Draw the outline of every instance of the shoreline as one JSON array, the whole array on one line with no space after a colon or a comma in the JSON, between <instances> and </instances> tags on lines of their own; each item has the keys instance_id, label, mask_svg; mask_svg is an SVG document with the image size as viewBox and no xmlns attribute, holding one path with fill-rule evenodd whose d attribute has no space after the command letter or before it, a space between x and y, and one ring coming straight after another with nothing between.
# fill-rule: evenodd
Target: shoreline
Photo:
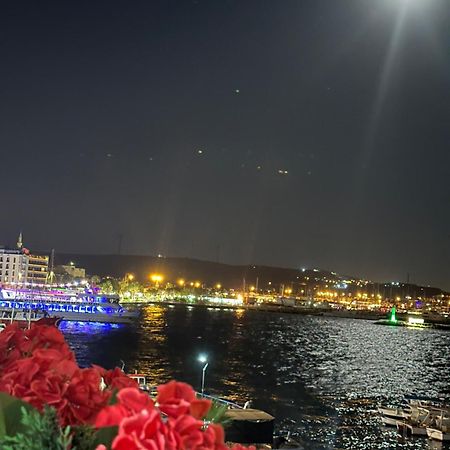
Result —
<instances>
[{"instance_id":1,"label":"shoreline","mask_svg":"<svg viewBox=\"0 0 450 450\"><path fill-rule=\"evenodd\" d=\"M143 302L120 302L128 307L133 306L141 307L147 305L176 306L191 307L207 309L232 310L258 311L265 312L271 312L288 314L307 315L334 317L353 318L369 320L377 320L381 318L385 318L385 314L380 314L376 312L364 311L357 311L335 310L289 306L260 304L258 305L218 305L203 303L194 303L171 301L150 300Z\"/></svg>"},{"instance_id":2,"label":"shoreline","mask_svg":"<svg viewBox=\"0 0 450 450\"><path fill-rule=\"evenodd\" d=\"M291 306L262 304L254 305L218 305L203 303L193 303L174 301L149 300L144 302L120 302L127 307L140 307L148 305L156 305L174 307L183 307L200 308L212 310L229 310L236 311L240 310L249 311L256 311L274 313L303 315L353 319L374 321L386 319L387 315L376 311L356 310L334 310L323 308L310 308ZM433 316L431 317L426 317L427 322L436 325L450 326L450 317L443 317ZM398 313L397 318L402 319L407 317L409 313Z\"/></svg>"}]
</instances>

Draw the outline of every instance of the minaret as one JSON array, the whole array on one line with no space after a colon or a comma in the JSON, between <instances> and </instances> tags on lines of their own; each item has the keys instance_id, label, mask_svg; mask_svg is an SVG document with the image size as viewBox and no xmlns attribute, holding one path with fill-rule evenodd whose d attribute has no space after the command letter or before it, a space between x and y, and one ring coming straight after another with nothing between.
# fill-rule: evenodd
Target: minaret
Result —
<instances>
[{"instance_id":1,"label":"minaret","mask_svg":"<svg viewBox=\"0 0 450 450\"><path fill-rule=\"evenodd\" d=\"M23 247L23 242L22 231L21 231L18 237L18 240L16 245L19 250L21 250Z\"/></svg>"}]
</instances>

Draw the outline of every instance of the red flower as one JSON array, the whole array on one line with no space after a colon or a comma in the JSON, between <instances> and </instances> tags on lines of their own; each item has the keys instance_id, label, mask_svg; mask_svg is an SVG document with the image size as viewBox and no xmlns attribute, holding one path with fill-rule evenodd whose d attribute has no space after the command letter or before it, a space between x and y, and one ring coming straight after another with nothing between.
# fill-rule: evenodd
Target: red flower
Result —
<instances>
[{"instance_id":1,"label":"red flower","mask_svg":"<svg viewBox=\"0 0 450 450\"><path fill-rule=\"evenodd\" d=\"M163 402L156 407L146 394L139 392L138 389L126 388L119 392L116 405L106 407L98 415L95 424L98 427L104 426L119 425L119 431L112 444L112 450L227 450L224 440L224 432L222 426L215 424L209 424L205 429L205 422L190 414L190 405L200 402L201 410L205 410L201 400L196 400L193 388L184 383L171 382L158 388L158 400ZM161 413L166 411L173 412L164 421L162 418ZM186 413L179 413L182 408ZM104 450L101 446L98 450Z\"/></svg>"},{"instance_id":2,"label":"red flower","mask_svg":"<svg viewBox=\"0 0 450 450\"><path fill-rule=\"evenodd\" d=\"M98 371L104 382L109 389L117 389L119 390L128 387L132 387L137 388L138 386L137 381L133 379L126 375L120 368L116 368L111 370L107 370L97 365L91 366Z\"/></svg>"},{"instance_id":3,"label":"red flower","mask_svg":"<svg viewBox=\"0 0 450 450\"><path fill-rule=\"evenodd\" d=\"M203 418L209 410L211 406L211 401L206 399L197 399L195 392L191 386L185 383L173 381L166 384L158 386L157 390L158 390L157 402L159 406L159 409L170 417L177 417L181 415L189 413L196 418Z\"/></svg>"},{"instance_id":4,"label":"red flower","mask_svg":"<svg viewBox=\"0 0 450 450\"><path fill-rule=\"evenodd\" d=\"M54 327L44 326L38 326L26 331L20 330L17 325L13 324L0 333L0 390L22 399L28 402L40 410L47 404L51 405L57 409L59 419L62 425L75 425L93 422L98 412L106 406L112 393L111 389L102 390L100 373L95 369L80 369L76 364L74 354L67 345L61 332ZM110 378L115 379L120 378L115 372Z\"/></svg>"},{"instance_id":5,"label":"red flower","mask_svg":"<svg viewBox=\"0 0 450 450\"><path fill-rule=\"evenodd\" d=\"M211 406L210 400L198 399L192 387L186 384L173 381L158 387L157 406L148 395L139 391L136 382L125 375L120 369L106 370L98 366L81 370L76 363L74 355L65 342L61 333L54 327L40 326L24 331L14 324L0 333L0 390L27 401L41 411L46 404L56 408L61 425L75 425L95 423L96 427L119 425L118 433L112 444L112 450L226 450L223 430L219 425L211 424L205 428L204 418ZM107 406L114 389L119 389L116 405ZM106 450L105 445L99 445L96 450ZM243 446L237 445L233 450L244 450Z\"/></svg>"},{"instance_id":6,"label":"red flower","mask_svg":"<svg viewBox=\"0 0 450 450\"><path fill-rule=\"evenodd\" d=\"M176 440L168 431L162 422L161 415L154 409L150 411L144 410L139 413L124 419L120 425L118 434L112 444L112 450L167 450L181 448L174 446Z\"/></svg>"},{"instance_id":7,"label":"red flower","mask_svg":"<svg viewBox=\"0 0 450 450\"><path fill-rule=\"evenodd\" d=\"M118 403L114 405L105 407L97 416L95 422L95 427L101 427L119 425L123 419L131 416L144 410L150 411L150 410L154 409L154 403L148 395L140 392L137 388L127 388L120 390L117 396Z\"/></svg>"}]
</instances>

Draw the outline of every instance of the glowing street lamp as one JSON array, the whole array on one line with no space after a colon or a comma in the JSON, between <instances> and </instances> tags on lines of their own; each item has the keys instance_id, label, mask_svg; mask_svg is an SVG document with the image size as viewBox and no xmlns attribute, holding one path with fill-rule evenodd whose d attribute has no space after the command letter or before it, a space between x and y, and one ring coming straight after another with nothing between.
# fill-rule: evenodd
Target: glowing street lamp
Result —
<instances>
[{"instance_id":1,"label":"glowing street lamp","mask_svg":"<svg viewBox=\"0 0 450 450\"><path fill-rule=\"evenodd\" d=\"M135 277L134 276L134 275L130 273L131 274L127 274L127 280L129 281L133 281Z\"/></svg>"},{"instance_id":2,"label":"glowing street lamp","mask_svg":"<svg viewBox=\"0 0 450 450\"><path fill-rule=\"evenodd\" d=\"M160 282L162 282L164 278L163 275L155 273L150 275L150 278L153 283L155 283L156 287L158 287Z\"/></svg>"},{"instance_id":3,"label":"glowing street lamp","mask_svg":"<svg viewBox=\"0 0 450 450\"><path fill-rule=\"evenodd\" d=\"M201 388L201 392L202 398L204 395L205 377L207 366L208 368L207 355L203 354L200 354L198 358L198 361L204 365L202 369L202 377Z\"/></svg>"},{"instance_id":4,"label":"glowing street lamp","mask_svg":"<svg viewBox=\"0 0 450 450\"><path fill-rule=\"evenodd\" d=\"M185 280L183 279L178 279L177 283L178 283L179 286L183 287L185 284Z\"/></svg>"}]
</instances>

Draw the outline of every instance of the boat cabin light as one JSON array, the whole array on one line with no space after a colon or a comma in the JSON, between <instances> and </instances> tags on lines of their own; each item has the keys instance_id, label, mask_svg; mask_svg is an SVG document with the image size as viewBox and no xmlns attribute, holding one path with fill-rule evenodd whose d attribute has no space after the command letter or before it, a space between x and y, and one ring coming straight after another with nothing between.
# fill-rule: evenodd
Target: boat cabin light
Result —
<instances>
[{"instance_id":1,"label":"boat cabin light","mask_svg":"<svg viewBox=\"0 0 450 450\"><path fill-rule=\"evenodd\" d=\"M411 325L419 325L424 323L424 319L423 318L413 317L408 317L408 324Z\"/></svg>"}]
</instances>

